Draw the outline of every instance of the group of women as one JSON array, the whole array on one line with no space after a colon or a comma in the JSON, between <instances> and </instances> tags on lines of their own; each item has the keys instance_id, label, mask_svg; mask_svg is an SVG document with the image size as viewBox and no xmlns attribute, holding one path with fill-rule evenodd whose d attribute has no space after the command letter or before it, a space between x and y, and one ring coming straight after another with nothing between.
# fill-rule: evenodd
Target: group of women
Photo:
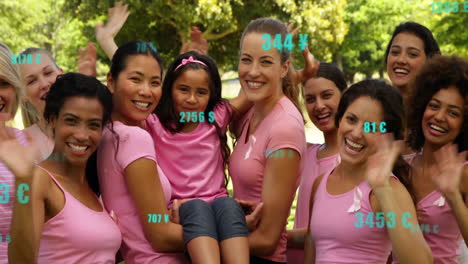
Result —
<instances>
[{"instance_id":1,"label":"group of women","mask_svg":"<svg viewBox=\"0 0 468 264\"><path fill-rule=\"evenodd\" d=\"M397 27L387 48L385 61L392 86L381 80L364 80L348 87L341 71L333 64L315 62L308 49L304 50L305 69L293 71L289 50L263 49L263 34L286 36L288 30L284 23L272 18L257 18L245 28L240 41L239 78L242 89L236 98L229 100L221 98L221 79L215 62L208 56L204 45L194 51L183 51L165 70L155 47L150 42L132 41L117 47L112 39L128 17L127 8L119 3L111 10L109 23L97 27L98 42L112 61L106 87L93 77L77 73L63 73L46 50L27 48L23 54L42 54L42 64L11 65L9 47L0 44L0 168L2 182L11 186L2 193L11 199L0 207L0 234L9 234L12 242L0 241L0 263L114 263L122 259L127 263L420 263L458 263L464 240L468 242L468 167L464 166L468 144L467 134L468 62L463 58L441 56L437 43L428 29L414 22L403 23ZM300 82L309 119L324 133L325 143L307 145L298 87ZM14 115L20 104L26 129L22 131L4 125ZM286 230L286 223L297 187L299 191L294 230ZM17 185L29 185L29 202L17 198ZM226 169L233 182L234 197L229 197L226 187ZM236 139L232 154L227 142L228 127ZM430 231L419 229L419 224L438 226ZM364 127L376 123L377 131L365 132ZM154 222L154 214L171 218ZM49 158L61 153L66 160ZM289 154L287 158L276 153L285 151Z\"/></svg>"}]
</instances>

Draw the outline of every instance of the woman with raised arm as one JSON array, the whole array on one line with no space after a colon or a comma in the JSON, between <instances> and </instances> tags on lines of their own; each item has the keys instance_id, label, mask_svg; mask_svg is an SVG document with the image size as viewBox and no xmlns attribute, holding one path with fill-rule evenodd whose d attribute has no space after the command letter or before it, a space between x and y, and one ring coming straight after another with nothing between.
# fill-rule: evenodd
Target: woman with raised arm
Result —
<instances>
[{"instance_id":1,"label":"woman with raised arm","mask_svg":"<svg viewBox=\"0 0 468 264\"><path fill-rule=\"evenodd\" d=\"M414 92L409 102L412 107L408 117L408 128L410 132L408 141L413 149L423 149L408 161L412 166L411 189L417 203L418 218L421 224L421 231L418 227L415 231L422 232L433 253L435 263L457 263L456 259L461 239L468 241L468 168L466 160L466 152L457 153L468 149L468 113L467 109L468 101L468 61L458 57L437 56L427 62L416 78L414 84Z\"/></svg>"},{"instance_id":2,"label":"woman with raised arm","mask_svg":"<svg viewBox=\"0 0 468 264\"><path fill-rule=\"evenodd\" d=\"M0 146L0 159L14 173L16 186L30 186L30 194L28 199L15 199L11 231L12 242L9 247L9 263L45 263L49 264L60 263L115 263L115 256L121 243L122 238L118 227L98 199L99 189L97 182L97 175L87 172L87 164L90 157L96 149L100 141L103 127L109 121L112 108L111 93L95 78L73 73L69 73L59 77L47 94L44 115L45 119L51 126L54 136L54 153L64 153L65 160L50 159L35 165L35 161L39 155L37 146L33 140L29 146L22 146L19 141L11 138L4 138ZM6 130L2 129L1 135L7 135Z\"/></svg>"},{"instance_id":3,"label":"woman with raised arm","mask_svg":"<svg viewBox=\"0 0 468 264\"><path fill-rule=\"evenodd\" d=\"M405 187L409 186L408 166L399 155L403 143L393 141L392 137L403 139L403 116L402 97L395 88L380 80L366 80L353 85L344 92L339 105L335 120L335 124L338 129L338 140L341 162L335 169L322 175L315 180L310 199L310 218L305 246L304 263L386 263L391 250L404 263L410 264L419 263L432 263L433 260L429 249L420 233L412 233L408 227L418 225L416 211L411 197Z\"/></svg>"}]
</instances>

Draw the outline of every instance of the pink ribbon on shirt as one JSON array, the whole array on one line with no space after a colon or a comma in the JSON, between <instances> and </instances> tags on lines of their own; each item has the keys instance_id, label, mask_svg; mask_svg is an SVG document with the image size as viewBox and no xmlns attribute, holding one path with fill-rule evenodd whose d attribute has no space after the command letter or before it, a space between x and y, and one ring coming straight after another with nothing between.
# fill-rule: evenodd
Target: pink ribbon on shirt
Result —
<instances>
[{"instance_id":1,"label":"pink ribbon on shirt","mask_svg":"<svg viewBox=\"0 0 468 264\"><path fill-rule=\"evenodd\" d=\"M354 212L358 211L361 207L362 191L358 188L360 187L356 187L355 191L354 192L354 199L353 203L349 209L348 208L348 212Z\"/></svg>"},{"instance_id":2,"label":"pink ribbon on shirt","mask_svg":"<svg viewBox=\"0 0 468 264\"><path fill-rule=\"evenodd\" d=\"M435 201L434 201L433 205L435 205L440 207L445 205L445 199L442 195Z\"/></svg>"}]
</instances>

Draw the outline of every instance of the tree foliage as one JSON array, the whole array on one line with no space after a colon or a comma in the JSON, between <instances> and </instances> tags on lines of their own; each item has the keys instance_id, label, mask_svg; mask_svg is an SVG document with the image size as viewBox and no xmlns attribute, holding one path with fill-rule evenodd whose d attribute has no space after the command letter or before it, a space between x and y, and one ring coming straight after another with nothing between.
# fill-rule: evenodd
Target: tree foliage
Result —
<instances>
[{"instance_id":1,"label":"tree foliage","mask_svg":"<svg viewBox=\"0 0 468 264\"><path fill-rule=\"evenodd\" d=\"M395 26L404 21L412 20L423 24L432 29L441 46L443 53L467 55L468 34L464 28L468 23L467 13L431 14L430 0L269 0L261 1L243 0L127 0L131 13L121 32L117 36L116 41L119 45L132 40L145 40L153 42L162 56L166 66L179 52L181 46L189 37L190 27L196 25L204 32L203 36L209 41L210 53L222 71L237 69L240 38L243 30L251 20L261 17L273 17L289 23L293 22L301 34L308 34L309 47L318 60L334 62L342 66L349 77L358 72L370 75L376 72L384 72L384 51ZM59 64L66 71L76 71L78 49L85 46L88 41L96 41L94 35L94 26L97 22L106 20L108 8L112 7L115 1L89 0L7 0L0 3L0 32L1 40L7 44L17 53L27 47L34 46L48 49L55 55ZM98 57L103 64L98 64L98 75L105 76L109 61L101 50ZM298 64L302 63L300 50L296 48L293 53L295 60ZM298 47L299 38L292 41Z\"/></svg>"}]
</instances>

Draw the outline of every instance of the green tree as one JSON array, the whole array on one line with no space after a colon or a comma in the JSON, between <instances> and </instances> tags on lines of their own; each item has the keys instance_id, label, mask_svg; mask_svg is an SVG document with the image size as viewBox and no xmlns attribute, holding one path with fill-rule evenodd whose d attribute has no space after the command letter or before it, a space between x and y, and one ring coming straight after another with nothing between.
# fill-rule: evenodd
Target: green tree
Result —
<instances>
[{"instance_id":1,"label":"green tree","mask_svg":"<svg viewBox=\"0 0 468 264\"><path fill-rule=\"evenodd\" d=\"M341 47L339 57L341 57L343 69L349 81L352 81L355 73L359 72L365 74L368 78L375 72L379 72L381 77L383 77L384 67L384 53L393 30L395 26L409 18L411 13L411 2L404 0L389 0L385 1L367 0L353 0L348 3L345 14L345 20L349 27L349 31Z\"/></svg>"}]
</instances>

